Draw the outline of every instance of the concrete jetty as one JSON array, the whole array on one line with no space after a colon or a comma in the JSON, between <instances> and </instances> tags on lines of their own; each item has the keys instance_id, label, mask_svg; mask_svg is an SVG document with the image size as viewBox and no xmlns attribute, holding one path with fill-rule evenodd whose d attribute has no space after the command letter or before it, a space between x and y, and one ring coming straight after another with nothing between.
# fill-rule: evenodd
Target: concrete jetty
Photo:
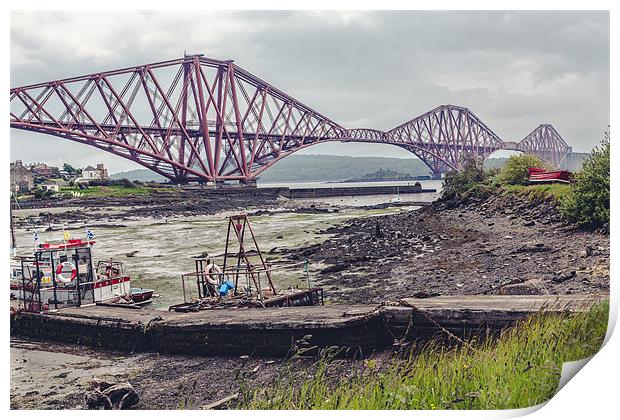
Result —
<instances>
[{"instance_id":1,"label":"concrete jetty","mask_svg":"<svg viewBox=\"0 0 620 420\"><path fill-rule=\"evenodd\" d=\"M398 337L409 340L426 339L438 333L450 333L461 337L485 331L497 331L538 312L568 313L588 310L593 304L609 298L605 295L560 295L556 296L445 296L423 299L404 299L398 302L381 305L335 305L255 309L223 309L184 313L171 312L146 308L136 309L93 305L79 308L69 308L43 313L18 313L11 316L11 334L15 335L117 350L213 355L233 355L254 354L283 356L294 347L317 348L336 346L345 349L348 354L366 354L375 350L389 347Z\"/></svg>"},{"instance_id":2,"label":"concrete jetty","mask_svg":"<svg viewBox=\"0 0 620 420\"><path fill-rule=\"evenodd\" d=\"M280 196L293 199L300 198L313 198L334 197L357 196L384 195L435 193L438 191L433 188L422 188L420 183L414 183L410 185L362 185L354 186L334 183L329 185L312 187L273 187L269 186L255 187L249 187L241 185L212 186L198 185L191 185L181 187L186 190L199 191L204 191L212 195L225 195L233 192L250 196L255 195L260 195L268 197L275 197Z\"/></svg>"},{"instance_id":3,"label":"concrete jetty","mask_svg":"<svg viewBox=\"0 0 620 420\"><path fill-rule=\"evenodd\" d=\"M419 183L411 185L399 185L359 186L337 186L337 185L321 187L299 188L290 188L288 193L290 198L312 198L331 197L354 196L377 195L415 194L424 193L435 193L437 189L423 189Z\"/></svg>"}]
</instances>

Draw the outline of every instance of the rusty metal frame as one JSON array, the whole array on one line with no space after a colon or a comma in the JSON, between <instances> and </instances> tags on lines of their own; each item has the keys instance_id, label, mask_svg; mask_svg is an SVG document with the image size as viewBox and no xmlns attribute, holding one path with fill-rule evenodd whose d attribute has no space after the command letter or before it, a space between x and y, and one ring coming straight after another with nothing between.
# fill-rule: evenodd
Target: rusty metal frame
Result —
<instances>
[{"instance_id":1,"label":"rusty metal frame","mask_svg":"<svg viewBox=\"0 0 620 420\"><path fill-rule=\"evenodd\" d=\"M227 230L223 265L222 269L223 273L227 273L227 265L229 254L229 248L231 241L231 231L233 231L238 243L238 250L236 254L236 263L234 267L235 273L234 288L235 294L238 294L238 290L239 270L243 268L251 277L259 296L263 294L256 270L264 271L268 279L269 287L275 296L277 291L272 281L270 270L266 263L259 246L255 235L248 218L245 214L230 215ZM260 260L260 266L255 266L251 263L245 247L245 234L247 229L254 245L258 256ZM242 259L246 267L241 267Z\"/></svg>"}]
</instances>

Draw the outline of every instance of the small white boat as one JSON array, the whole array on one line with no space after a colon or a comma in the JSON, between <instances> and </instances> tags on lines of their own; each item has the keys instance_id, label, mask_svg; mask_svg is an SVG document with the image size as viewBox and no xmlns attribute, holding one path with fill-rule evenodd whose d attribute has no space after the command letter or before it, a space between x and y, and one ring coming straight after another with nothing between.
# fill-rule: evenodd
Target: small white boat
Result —
<instances>
[{"instance_id":1,"label":"small white boat","mask_svg":"<svg viewBox=\"0 0 620 420\"><path fill-rule=\"evenodd\" d=\"M396 196L395 196L391 199L391 203L400 203L401 201L401 199L399 195L399 186L396 186Z\"/></svg>"},{"instance_id":2,"label":"small white boat","mask_svg":"<svg viewBox=\"0 0 620 420\"><path fill-rule=\"evenodd\" d=\"M25 311L39 311L91 304L116 300L121 296L131 300L132 289L129 276L124 275L122 263L112 260L98 261L95 265L92 254L92 247L96 241L83 241L79 239L73 239L60 243L42 243L35 249L32 257L17 257L12 259L10 268L11 272L11 299L16 299Z\"/></svg>"}]
</instances>

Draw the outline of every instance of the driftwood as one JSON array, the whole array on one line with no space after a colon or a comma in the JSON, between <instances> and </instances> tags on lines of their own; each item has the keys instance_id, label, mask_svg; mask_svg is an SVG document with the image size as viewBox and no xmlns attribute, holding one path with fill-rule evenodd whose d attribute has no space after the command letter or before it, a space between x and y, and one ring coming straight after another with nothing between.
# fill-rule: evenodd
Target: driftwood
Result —
<instances>
[{"instance_id":1,"label":"driftwood","mask_svg":"<svg viewBox=\"0 0 620 420\"><path fill-rule=\"evenodd\" d=\"M239 393L234 393L224 398L210 404L206 405L205 405L201 408L205 410L213 409L217 409L238 398L239 397Z\"/></svg>"},{"instance_id":2,"label":"driftwood","mask_svg":"<svg viewBox=\"0 0 620 420\"><path fill-rule=\"evenodd\" d=\"M95 409L114 410L127 409L139 402L139 397L131 384L127 382L123 383L112 384L102 379L94 378L92 383L93 387L92 391L86 395L86 406L90 409Z\"/></svg>"}]
</instances>

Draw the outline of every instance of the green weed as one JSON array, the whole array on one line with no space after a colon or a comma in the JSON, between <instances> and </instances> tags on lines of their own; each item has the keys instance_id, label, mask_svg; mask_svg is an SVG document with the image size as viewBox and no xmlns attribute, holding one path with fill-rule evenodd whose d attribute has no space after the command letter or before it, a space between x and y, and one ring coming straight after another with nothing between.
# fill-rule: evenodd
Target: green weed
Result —
<instances>
[{"instance_id":1,"label":"green weed","mask_svg":"<svg viewBox=\"0 0 620 420\"><path fill-rule=\"evenodd\" d=\"M557 388L563 362L587 358L599 350L606 332L608 313L608 302L594 306L589 312L563 315L542 314L533 317L504 332L498 337L482 340L479 344L474 339L459 347L446 347L438 342L432 342L421 347L413 348L405 358L396 358L384 367L378 367L376 361L369 359L360 373L338 378L329 377L329 358L322 358L311 368L295 375L290 371L272 387L244 391L239 408L264 409L507 409L527 407L545 402L553 396Z\"/></svg>"}]
</instances>

